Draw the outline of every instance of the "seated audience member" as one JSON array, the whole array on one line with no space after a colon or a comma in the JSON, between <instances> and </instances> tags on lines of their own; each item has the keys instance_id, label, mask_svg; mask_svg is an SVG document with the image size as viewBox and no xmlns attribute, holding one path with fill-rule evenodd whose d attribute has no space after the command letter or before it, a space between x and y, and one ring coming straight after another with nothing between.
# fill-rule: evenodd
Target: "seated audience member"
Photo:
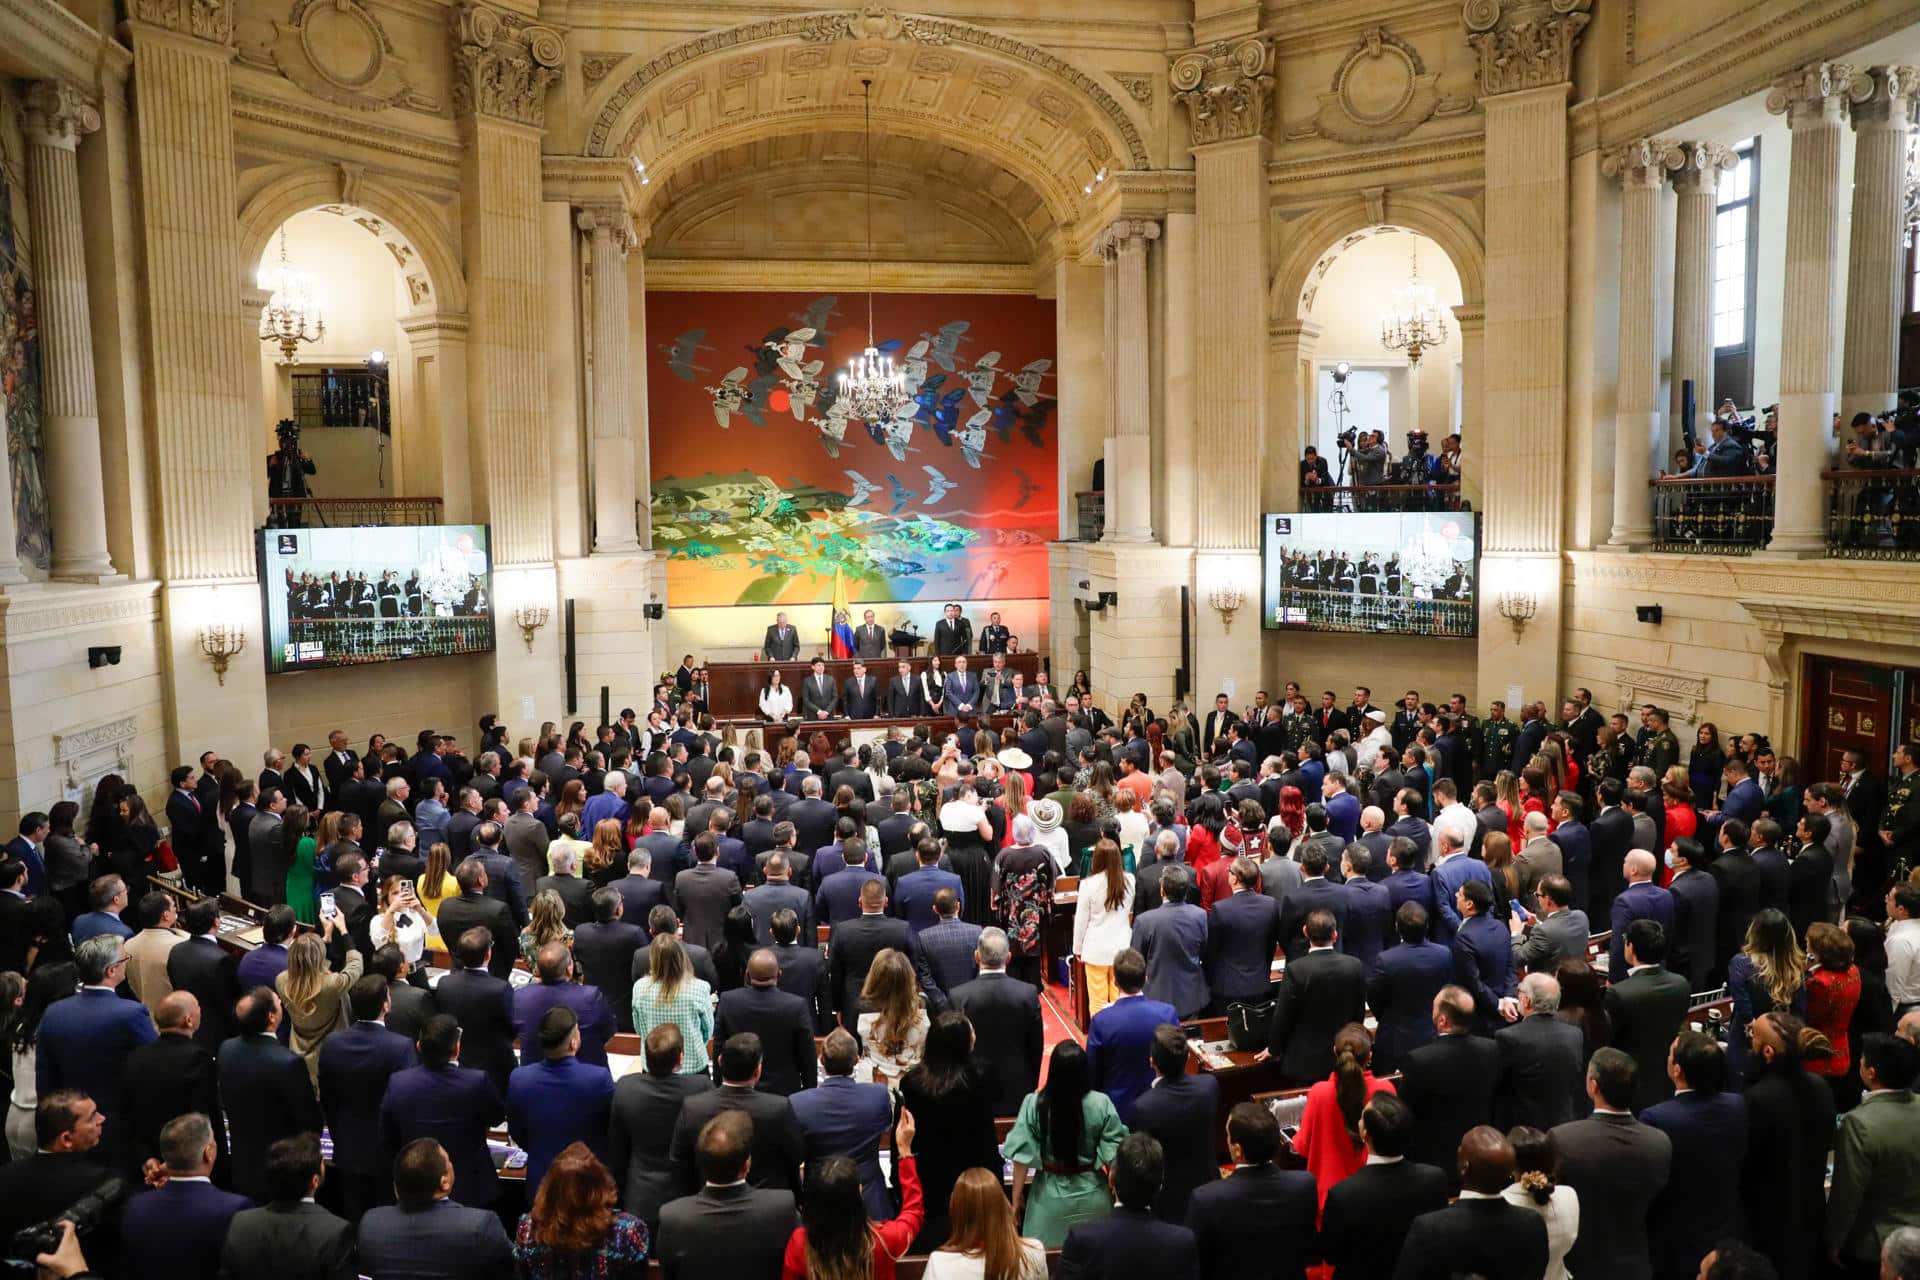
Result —
<instances>
[{"instance_id":1,"label":"seated audience member","mask_svg":"<svg viewBox=\"0 0 1920 1280\"><path fill-rule=\"evenodd\" d=\"M788 1242L799 1222L792 1190L755 1187L745 1178L753 1146L754 1122L744 1110L723 1110L700 1129L695 1152L703 1187L695 1194L671 1200L659 1209L660 1223L653 1251L667 1280L696 1280L708 1276L772 1276L779 1270Z\"/></svg>"},{"instance_id":2,"label":"seated audience member","mask_svg":"<svg viewBox=\"0 0 1920 1280\"><path fill-rule=\"evenodd\" d=\"M1145 1274L1176 1280L1195 1280L1199 1275L1196 1233L1186 1226L1159 1221L1149 1210L1164 1177L1164 1158L1158 1142L1150 1134L1133 1133L1121 1140L1109 1165L1108 1178L1114 1202L1112 1211L1080 1222L1069 1231L1063 1247L1060 1274L1062 1280L1119 1280Z\"/></svg>"},{"instance_id":3,"label":"seated audience member","mask_svg":"<svg viewBox=\"0 0 1920 1280\"><path fill-rule=\"evenodd\" d=\"M221 1255L219 1275L224 1280L239 1280L243 1277L271 1277L275 1280L351 1280L357 1273L353 1226L314 1202L325 1175L317 1133L301 1133L275 1141L267 1153L265 1168L267 1202L261 1207L243 1210L231 1218Z\"/></svg>"},{"instance_id":4,"label":"seated audience member","mask_svg":"<svg viewBox=\"0 0 1920 1280\"><path fill-rule=\"evenodd\" d=\"M487 1209L464 1207L450 1197L457 1183L456 1170L446 1151L433 1139L422 1138L406 1144L393 1162L392 1181L395 1204L372 1209L360 1221L357 1236L358 1264L369 1280L510 1280L514 1266L514 1251L497 1215Z\"/></svg>"},{"instance_id":5,"label":"seated audience member","mask_svg":"<svg viewBox=\"0 0 1920 1280\"><path fill-rule=\"evenodd\" d=\"M570 1280L584 1275L599 1280L644 1280L648 1255L648 1235L643 1222L619 1209L619 1192L610 1173L585 1142L573 1141L557 1153L542 1174L530 1211L520 1219L512 1247L519 1280Z\"/></svg>"},{"instance_id":6,"label":"seated audience member","mask_svg":"<svg viewBox=\"0 0 1920 1280\"><path fill-rule=\"evenodd\" d=\"M1409 1158L1416 1135L1416 1114L1397 1096L1384 1092L1373 1095L1362 1112L1359 1126L1367 1154L1367 1165L1329 1190L1320 1222L1319 1249L1337 1276L1391 1277L1411 1222L1420 1215L1445 1208L1449 1197L1449 1177L1441 1170ZM1247 1240L1250 1255L1259 1256L1266 1243Z\"/></svg>"},{"instance_id":7,"label":"seated audience member","mask_svg":"<svg viewBox=\"0 0 1920 1280\"><path fill-rule=\"evenodd\" d=\"M463 1035L454 1017L443 1013L428 1018L416 1042L421 1064L395 1073L380 1104L381 1151L390 1155L423 1138L434 1140L450 1159L454 1178L453 1200L458 1204L480 1208L491 1207L500 1197L499 1180L485 1139L489 1129L505 1120L504 1100L486 1072L458 1064Z\"/></svg>"},{"instance_id":8,"label":"seated audience member","mask_svg":"<svg viewBox=\"0 0 1920 1280\"><path fill-rule=\"evenodd\" d=\"M149 1280L202 1280L217 1273L229 1226L235 1215L253 1206L246 1197L216 1188L210 1180L219 1150L210 1117L195 1111L177 1115L160 1131L158 1149L166 1180L154 1190L133 1196L121 1211L121 1239L138 1243L142 1275Z\"/></svg>"},{"instance_id":9,"label":"seated audience member","mask_svg":"<svg viewBox=\"0 0 1920 1280\"><path fill-rule=\"evenodd\" d=\"M1493 1280L1540 1280L1546 1273L1549 1255L1547 1227L1538 1212L1512 1204L1503 1195L1513 1180L1516 1159L1509 1140L1494 1128L1484 1126L1468 1131L1457 1153L1461 1195L1453 1204L1416 1216L1407 1230L1393 1280L1449 1280L1465 1274Z\"/></svg>"}]
</instances>

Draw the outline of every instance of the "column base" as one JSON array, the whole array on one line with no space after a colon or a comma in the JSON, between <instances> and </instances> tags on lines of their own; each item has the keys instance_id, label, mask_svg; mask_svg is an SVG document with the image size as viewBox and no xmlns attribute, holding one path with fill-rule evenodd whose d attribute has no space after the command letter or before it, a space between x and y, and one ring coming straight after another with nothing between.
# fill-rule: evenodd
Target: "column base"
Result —
<instances>
[{"instance_id":1,"label":"column base","mask_svg":"<svg viewBox=\"0 0 1920 1280\"><path fill-rule=\"evenodd\" d=\"M590 553L594 556L631 556L641 554L642 550L637 540L628 540L624 541L596 541Z\"/></svg>"},{"instance_id":2,"label":"column base","mask_svg":"<svg viewBox=\"0 0 1920 1280\"><path fill-rule=\"evenodd\" d=\"M1612 531L1607 543L1595 549L1607 551L1643 551L1650 547L1654 540L1652 528L1623 529L1617 528Z\"/></svg>"},{"instance_id":3,"label":"column base","mask_svg":"<svg viewBox=\"0 0 1920 1280\"><path fill-rule=\"evenodd\" d=\"M1826 557L1827 553L1824 537L1817 535L1811 538L1799 535L1775 535L1763 550L1756 553L1756 559L1797 560L1821 559Z\"/></svg>"},{"instance_id":4,"label":"column base","mask_svg":"<svg viewBox=\"0 0 1920 1280\"><path fill-rule=\"evenodd\" d=\"M1101 539L1103 545L1147 546L1159 544L1150 530L1117 530Z\"/></svg>"},{"instance_id":5,"label":"column base","mask_svg":"<svg viewBox=\"0 0 1920 1280\"><path fill-rule=\"evenodd\" d=\"M128 581L127 576L115 570L110 561L94 562L90 561L72 565L64 565L56 558L50 571L50 577L55 581L84 583L90 585L111 585Z\"/></svg>"}]
</instances>

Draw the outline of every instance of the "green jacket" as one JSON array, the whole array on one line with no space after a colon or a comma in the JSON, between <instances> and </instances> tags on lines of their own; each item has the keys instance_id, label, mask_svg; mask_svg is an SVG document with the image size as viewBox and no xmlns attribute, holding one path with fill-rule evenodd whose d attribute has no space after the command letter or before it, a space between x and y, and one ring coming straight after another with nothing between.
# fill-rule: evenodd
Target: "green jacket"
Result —
<instances>
[{"instance_id":1,"label":"green jacket","mask_svg":"<svg viewBox=\"0 0 1920 1280\"><path fill-rule=\"evenodd\" d=\"M1826 1240L1829 1250L1862 1262L1879 1258L1884 1237L1899 1226L1920 1226L1920 1100L1908 1090L1888 1090L1866 1094L1859 1105L1840 1120L1836 1135Z\"/></svg>"}]
</instances>

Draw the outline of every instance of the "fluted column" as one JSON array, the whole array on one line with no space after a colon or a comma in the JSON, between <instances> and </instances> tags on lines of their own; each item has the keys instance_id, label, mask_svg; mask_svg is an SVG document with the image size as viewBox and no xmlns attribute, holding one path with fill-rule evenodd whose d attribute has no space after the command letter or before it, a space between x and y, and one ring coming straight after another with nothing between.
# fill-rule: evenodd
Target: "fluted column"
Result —
<instances>
[{"instance_id":1,"label":"fluted column","mask_svg":"<svg viewBox=\"0 0 1920 1280\"><path fill-rule=\"evenodd\" d=\"M1295 319L1271 323L1268 328L1271 454L1266 467L1263 509L1275 511L1300 510L1300 459L1306 446L1314 442L1307 437L1313 421L1312 408L1314 393L1313 360L1322 326L1310 320Z\"/></svg>"},{"instance_id":2,"label":"fluted column","mask_svg":"<svg viewBox=\"0 0 1920 1280\"><path fill-rule=\"evenodd\" d=\"M1147 289L1147 246L1161 234L1158 222L1141 219L1121 219L1108 226L1100 238L1103 255L1113 261L1116 289L1106 302L1113 318L1109 326L1113 344L1108 351L1112 432L1107 467L1108 542L1153 543L1153 479L1149 361L1150 340Z\"/></svg>"},{"instance_id":3,"label":"fluted column","mask_svg":"<svg viewBox=\"0 0 1920 1280\"><path fill-rule=\"evenodd\" d=\"M1898 386L1900 319L1905 297L1904 184L1907 146L1920 84L1920 66L1877 66L1868 71L1872 95L1852 105L1851 116L1856 138L1854 161L1842 381L1843 423L1858 411L1879 412L1891 408Z\"/></svg>"},{"instance_id":4,"label":"fluted column","mask_svg":"<svg viewBox=\"0 0 1920 1280\"><path fill-rule=\"evenodd\" d=\"M629 555L639 550L635 533L633 435L628 403L629 349L626 260L633 238L629 218L622 208L612 207L581 211L577 225L590 236L591 272L593 387L591 413L594 446L588 463L593 474L594 506L593 552L597 555Z\"/></svg>"},{"instance_id":5,"label":"fluted column","mask_svg":"<svg viewBox=\"0 0 1920 1280\"><path fill-rule=\"evenodd\" d=\"M1484 380L1484 346L1485 312L1483 307L1462 304L1451 307L1460 339L1461 357L1460 367L1461 435L1461 498L1475 510L1481 510L1485 464L1485 429L1482 415L1482 391Z\"/></svg>"},{"instance_id":6,"label":"fluted column","mask_svg":"<svg viewBox=\"0 0 1920 1280\"><path fill-rule=\"evenodd\" d=\"M1624 191L1620 266L1619 345L1614 454L1613 517L1609 546L1641 548L1653 540L1648 483L1665 448L1657 402L1658 377L1657 280L1660 198L1667 172L1685 162L1679 150L1663 140L1642 138L1608 154L1601 163L1604 173L1619 180Z\"/></svg>"},{"instance_id":7,"label":"fluted column","mask_svg":"<svg viewBox=\"0 0 1920 1280\"><path fill-rule=\"evenodd\" d=\"M0 587L25 583L27 579L21 568L17 550L17 524L14 511L13 484L10 451L5 447L8 403L6 396L0 396Z\"/></svg>"},{"instance_id":8,"label":"fluted column","mask_svg":"<svg viewBox=\"0 0 1920 1280\"><path fill-rule=\"evenodd\" d=\"M108 550L92 340L88 317L86 267L76 150L80 138L101 126L97 109L80 91L57 81L34 83L26 94L27 181L39 322L49 499L53 543L51 573L57 578L99 581L115 575Z\"/></svg>"},{"instance_id":9,"label":"fluted column","mask_svg":"<svg viewBox=\"0 0 1920 1280\"><path fill-rule=\"evenodd\" d=\"M1870 93L1869 82L1847 63L1811 64L1776 83L1766 97L1768 111L1786 115L1791 132L1785 283L1782 310L1779 429L1774 527L1768 550L1792 554L1816 554L1825 548L1822 473L1830 463L1830 423L1837 399L1831 373L1837 315L1844 174L1841 167L1842 133L1853 101Z\"/></svg>"},{"instance_id":10,"label":"fluted column","mask_svg":"<svg viewBox=\"0 0 1920 1280\"><path fill-rule=\"evenodd\" d=\"M1674 448L1682 413L1683 383L1692 380L1698 421L1704 422L1715 410L1713 316L1714 227L1718 178L1737 163L1732 148L1712 142L1685 142L1678 144L1683 162L1671 175L1677 198L1674 264L1670 411L1667 450Z\"/></svg>"},{"instance_id":11,"label":"fluted column","mask_svg":"<svg viewBox=\"0 0 1920 1280\"><path fill-rule=\"evenodd\" d=\"M1118 318L1119 266L1118 257L1101 246L1103 321L1103 352L1106 393L1104 399L1105 420L1102 441L1102 516L1101 541L1109 541L1115 538L1118 527L1119 492L1116 472L1118 463L1116 429L1118 410L1114 389L1113 354L1118 348Z\"/></svg>"}]
</instances>

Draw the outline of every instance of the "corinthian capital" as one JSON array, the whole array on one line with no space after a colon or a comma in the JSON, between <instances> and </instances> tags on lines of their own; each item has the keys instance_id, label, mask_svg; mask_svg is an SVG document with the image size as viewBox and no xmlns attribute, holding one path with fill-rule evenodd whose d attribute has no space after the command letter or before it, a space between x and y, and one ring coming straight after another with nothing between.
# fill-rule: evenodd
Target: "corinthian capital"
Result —
<instances>
[{"instance_id":1,"label":"corinthian capital","mask_svg":"<svg viewBox=\"0 0 1920 1280\"><path fill-rule=\"evenodd\" d=\"M1856 99L1852 107L1853 121L1857 127L1863 124L1912 124L1916 101L1920 101L1920 66L1872 66L1865 74L1870 83L1871 94L1863 100Z\"/></svg>"},{"instance_id":2,"label":"corinthian capital","mask_svg":"<svg viewBox=\"0 0 1920 1280\"><path fill-rule=\"evenodd\" d=\"M1769 113L1786 115L1790 128L1820 121L1846 119L1854 104L1868 100L1874 93L1873 79L1852 64L1838 61L1815 63L1799 68L1776 81L1766 94L1765 105Z\"/></svg>"},{"instance_id":3,"label":"corinthian capital","mask_svg":"<svg viewBox=\"0 0 1920 1280\"><path fill-rule=\"evenodd\" d=\"M1572 58L1579 36L1588 22L1592 0L1465 0L1462 12L1468 42L1479 55L1479 81L1483 97L1551 85L1570 80Z\"/></svg>"},{"instance_id":4,"label":"corinthian capital","mask_svg":"<svg viewBox=\"0 0 1920 1280\"><path fill-rule=\"evenodd\" d=\"M1666 174L1681 169L1687 162L1686 155L1680 146L1664 139L1642 137L1608 151L1601 160L1602 171L1606 176L1616 178L1627 188L1639 187L1657 189L1663 184Z\"/></svg>"},{"instance_id":5,"label":"corinthian capital","mask_svg":"<svg viewBox=\"0 0 1920 1280\"><path fill-rule=\"evenodd\" d=\"M23 127L28 140L31 144L73 150L81 137L100 128L101 118L93 102L76 88L62 81L37 81L28 88L24 98Z\"/></svg>"},{"instance_id":6,"label":"corinthian capital","mask_svg":"<svg viewBox=\"0 0 1920 1280\"><path fill-rule=\"evenodd\" d=\"M462 117L484 117L539 128L544 126L546 92L561 73L565 39L557 29L532 23L517 14L479 3L467 3L452 10L455 61L454 92L456 108Z\"/></svg>"},{"instance_id":7,"label":"corinthian capital","mask_svg":"<svg viewBox=\"0 0 1920 1280\"><path fill-rule=\"evenodd\" d=\"M1170 80L1176 100L1185 105L1190 115L1192 137L1195 145L1262 136L1269 122L1273 83L1271 45L1259 36L1236 41L1219 41L1204 49L1189 50L1172 61Z\"/></svg>"},{"instance_id":8,"label":"corinthian capital","mask_svg":"<svg viewBox=\"0 0 1920 1280\"><path fill-rule=\"evenodd\" d=\"M1737 163L1737 157L1732 147L1716 142L1683 142L1675 144L1682 156L1682 164L1672 170L1674 187L1682 194L1711 193L1715 188L1720 174L1733 169Z\"/></svg>"}]
</instances>

